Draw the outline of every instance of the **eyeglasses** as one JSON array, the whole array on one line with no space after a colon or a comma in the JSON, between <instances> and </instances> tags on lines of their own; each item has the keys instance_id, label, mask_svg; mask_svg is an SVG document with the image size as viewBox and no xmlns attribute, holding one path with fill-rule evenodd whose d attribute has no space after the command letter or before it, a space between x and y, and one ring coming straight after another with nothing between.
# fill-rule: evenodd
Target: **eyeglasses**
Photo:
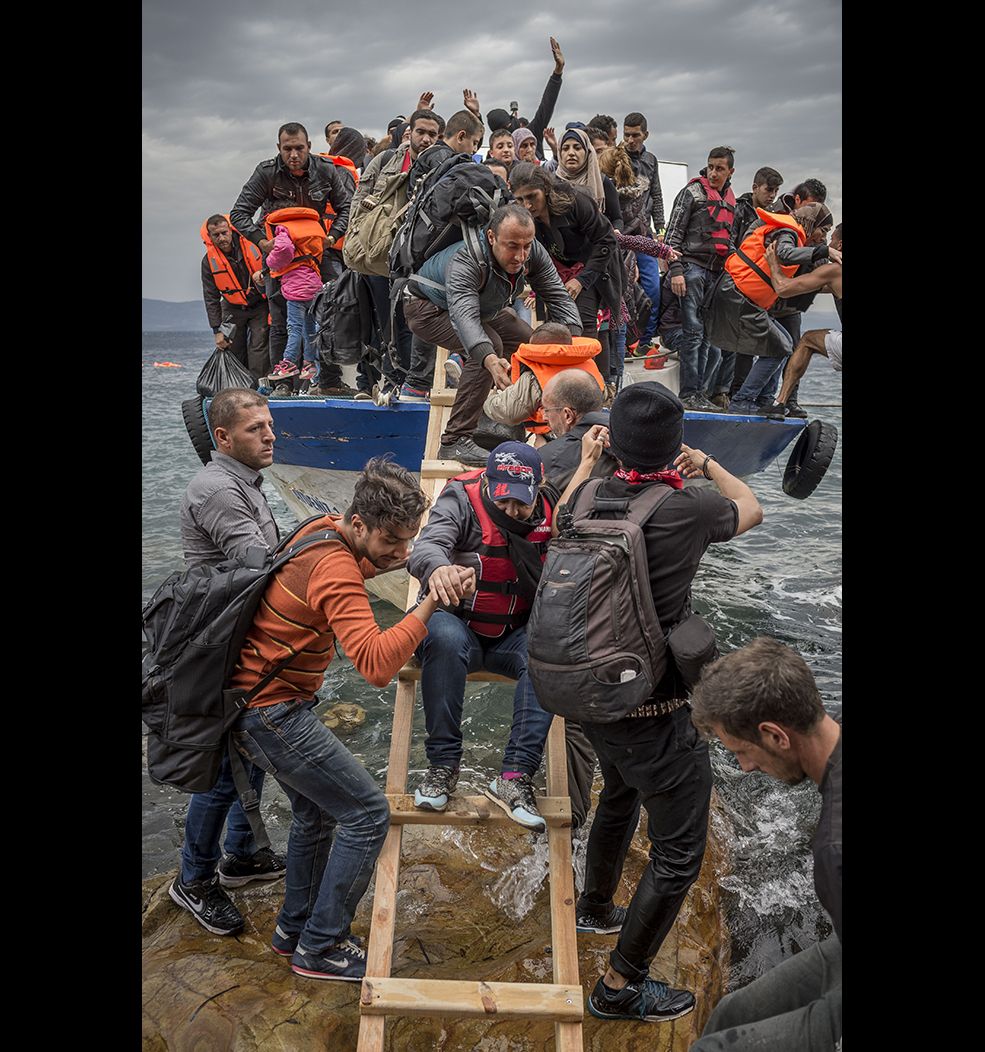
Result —
<instances>
[{"instance_id":1,"label":"eyeglasses","mask_svg":"<svg viewBox=\"0 0 985 1052\"><path fill-rule=\"evenodd\" d=\"M547 414L568 408L569 407L563 406L556 406L558 407L542 405L542 409L545 414Z\"/></svg>"}]
</instances>

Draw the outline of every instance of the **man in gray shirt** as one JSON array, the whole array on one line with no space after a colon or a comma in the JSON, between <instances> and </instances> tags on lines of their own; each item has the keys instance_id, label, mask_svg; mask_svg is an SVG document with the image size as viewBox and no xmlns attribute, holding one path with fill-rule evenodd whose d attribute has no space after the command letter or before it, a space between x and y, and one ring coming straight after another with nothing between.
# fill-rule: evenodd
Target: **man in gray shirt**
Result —
<instances>
[{"instance_id":1,"label":"man in gray shirt","mask_svg":"<svg viewBox=\"0 0 985 1052\"><path fill-rule=\"evenodd\" d=\"M815 888L820 902L831 918L834 934L792 956L745 987L726 996L717 1004L692 1052L744 1052L748 1050L795 1049L799 1052L828 1052L842 1048L842 728L825 711L813 676L802 656L770 637L761 637L707 667L692 694L693 721L698 728L716 736L736 758L743 772L759 771L791 786L810 778L822 795L821 813L812 843Z\"/></svg>"},{"instance_id":2,"label":"man in gray shirt","mask_svg":"<svg viewBox=\"0 0 985 1052\"><path fill-rule=\"evenodd\" d=\"M279 532L263 492L261 469L272 464L275 437L266 398L246 389L230 387L219 392L211 403L209 415L217 448L212 454L212 460L197 473L187 487L180 511L181 536L187 568L214 566L227 560L259 562L278 542ZM253 880L277 879L284 875L286 863L269 849L257 850L250 824L240 804L227 756L216 784L210 792L192 795L186 818L180 873L169 889L170 898L193 914L201 925L214 934L232 934L243 929L244 919L222 887L239 887ZM253 790L260 796L264 774L261 768L246 764ZM220 839L224 823L227 827L225 843L226 856L220 862Z\"/></svg>"}]
</instances>

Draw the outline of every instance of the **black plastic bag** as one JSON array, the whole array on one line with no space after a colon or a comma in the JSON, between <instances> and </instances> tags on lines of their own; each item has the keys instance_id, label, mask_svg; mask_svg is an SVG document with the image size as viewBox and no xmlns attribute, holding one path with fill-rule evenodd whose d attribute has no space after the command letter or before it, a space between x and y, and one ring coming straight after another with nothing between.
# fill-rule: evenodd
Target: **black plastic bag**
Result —
<instances>
[{"instance_id":1,"label":"black plastic bag","mask_svg":"<svg viewBox=\"0 0 985 1052\"><path fill-rule=\"evenodd\" d=\"M196 381L196 388L201 398L212 398L223 388L236 387L257 389L258 383L251 374L236 358L230 351L216 348L203 367Z\"/></svg>"}]
</instances>

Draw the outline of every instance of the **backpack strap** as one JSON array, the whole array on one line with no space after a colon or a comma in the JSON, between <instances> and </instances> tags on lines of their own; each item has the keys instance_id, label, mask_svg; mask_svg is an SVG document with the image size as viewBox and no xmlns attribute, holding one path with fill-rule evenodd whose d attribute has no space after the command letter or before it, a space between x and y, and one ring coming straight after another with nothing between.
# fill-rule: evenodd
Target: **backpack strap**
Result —
<instances>
[{"instance_id":1,"label":"backpack strap","mask_svg":"<svg viewBox=\"0 0 985 1052\"><path fill-rule=\"evenodd\" d=\"M736 246L735 251L738 256L765 282L770 289L774 288L771 277L754 261L742 250L740 246Z\"/></svg>"},{"instance_id":2,"label":"backpack strap","mask_svg":"<svg viewBox=\"0 0 985 1052\"><path fill-rule=\"evenodd\" d=\"M234 744L231 734L228 739L228 753L231 772L240 803L249 823L258 850L270 849L270 841L260 813L260 799L251 784L247 774L243 758Z\"/></svg>"},{"instance_id":3,"label":"backpack strap","mask_svg":"<svg viewBox=\"0 0 985 1052\"><path fill-rule=\"evenodd\" d=\"M586 480L571 511L574 519L591 516L598 513L613 513L632 522L641 527L653 514L656 510L675 490L667 485L644 487L635 497L612 498L599 496L598 492L605 479L600 476Z\"/></svg>"}]
</instances>

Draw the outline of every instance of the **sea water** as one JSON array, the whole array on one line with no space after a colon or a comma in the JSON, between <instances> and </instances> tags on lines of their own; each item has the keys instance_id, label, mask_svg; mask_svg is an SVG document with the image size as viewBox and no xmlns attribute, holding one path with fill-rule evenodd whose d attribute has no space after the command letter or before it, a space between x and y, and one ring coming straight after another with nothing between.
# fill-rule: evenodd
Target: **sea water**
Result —
<instances>
[{"instance_id":1,"label":"sea water","mask_svg":"<svg viewBox=\"0 0 985 1052\"><path fill-rule=\"evenodd\" d=\"M693 585L694 608L713 623L724 654L760 635L770 635L798 650L813 670L827 711L840 720L842 707L841 644L842 571L841 548L842 449L841 374L815 356L801 385L800 400L812 415L838 426L839 438L834 461L814 494L806 500L789 499L781 490L786 451L775 465L747 480L764 508L764 523L739 539L708 548ZM791 788L759 774L743 775L731 754L716 744L711 748L715 783L732 825L734 868L722 884L734 946L730 988L741 986L788 956L831 932L813 889L810 841L820 809L820 796L811 781ZM168 573L182 564L177 512L185 486L200 465L181 421L180 402L195 395L195 378L214 346L210 332L198 333L145 333L142 337L143 451L143 601ZM386 775L394 689L369 686L344 657L329 666L317 712L341 700L365 707L366 723L342 739L382 786ZM467 686L463 731L465 740L461 782L465 791L478 792L498 769L512 711L512 687L479 683ZM187 795L150 783L143 760L143 876L175 869L180 848ZM531 853L489 890L506 916L518 918L528 912L547 875L546 850ZM267 778L262 811L275 849L285 849L290 820L290 805L275 780ZM415 707L410 783L425 769L423 711ZM282 532L290 530L296 522L270 482L263 487ZM833 312L813 309L804 317L804 329L840 326ZM384 628L396 622L401 614L389 605L372 598L373 613ZM584 878L583 843L576 843L576 882ZM477 853L472 837L462 849ZM154 366L167 360L181 368Z\"/></svg>"}]
</instances>

